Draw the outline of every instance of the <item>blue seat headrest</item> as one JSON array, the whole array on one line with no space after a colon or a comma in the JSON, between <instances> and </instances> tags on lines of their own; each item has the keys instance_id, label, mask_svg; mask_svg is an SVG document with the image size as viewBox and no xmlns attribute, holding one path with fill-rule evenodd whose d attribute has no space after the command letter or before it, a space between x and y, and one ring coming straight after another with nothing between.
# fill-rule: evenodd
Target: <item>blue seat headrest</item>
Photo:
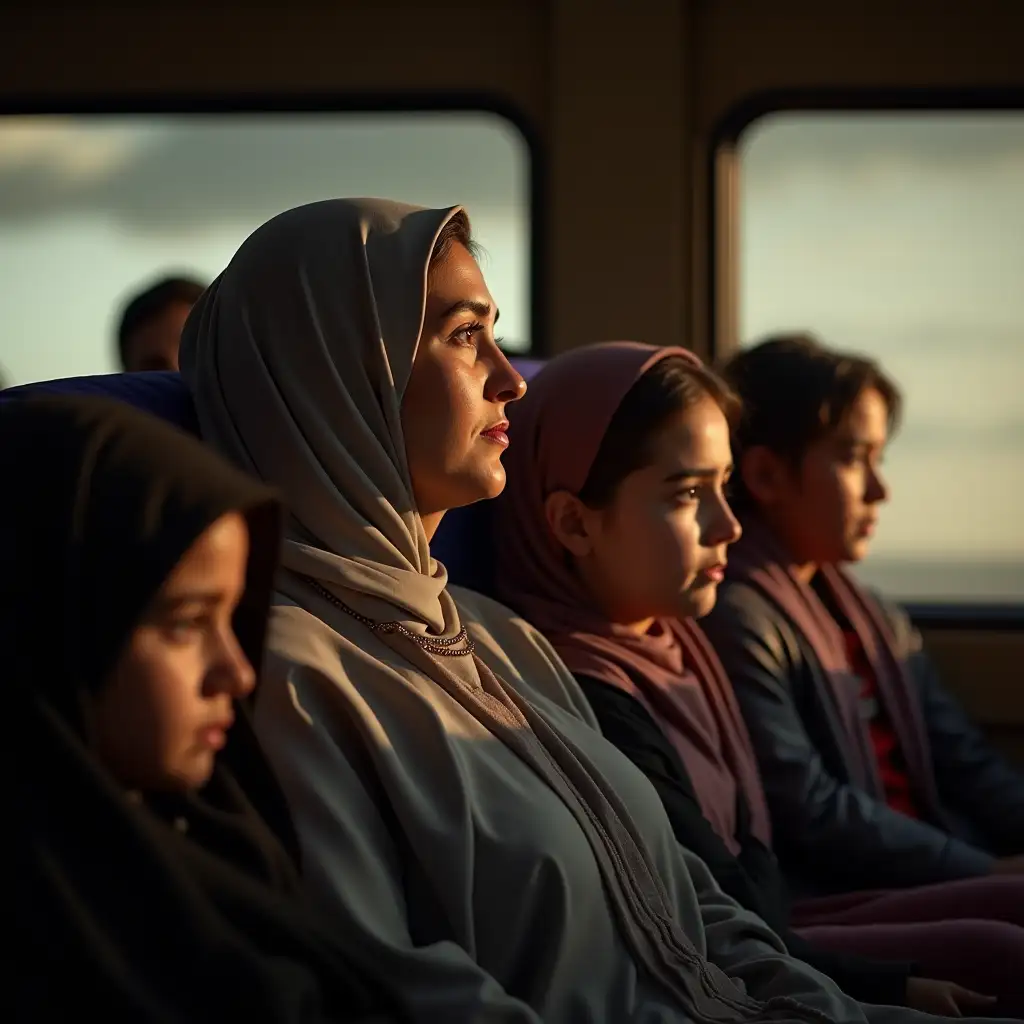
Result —
<instances>
[{"instance_id":1,"label":"blue seat headrest","mask_svg":"<svg viewBox=\"0 0 1024 1024\"><path fill-rule=\"evenodd\" d=\"M67 394L101 396L124 402L155 415L198 437L199 430L195 410L186 384L178 373L157 371L77 377L27 384L0 392L0 402L31 396ZM473 505L451 511L444 518L432 542L432 554L447 566L450 582L487 594L493 594L492 525L490 502L479 502ZM542 361L530 359L512 359L513 363L528 381L543 365Z\"/></svg>"},{"instance_id":2,"label":"blue seat headrest","mask_svg":"<svg viewBox=\"0 0 1024 1024\"><path fill-rule=\"evenodd\" d=\"M181 376L175 372L153 371L76 377L33 383L10 388L0 393L0 402L21 397L51 395L90 395L120 401L157 416L187 432L198 435L198 424L190 394Z\"/></svg>"}]
</instances>

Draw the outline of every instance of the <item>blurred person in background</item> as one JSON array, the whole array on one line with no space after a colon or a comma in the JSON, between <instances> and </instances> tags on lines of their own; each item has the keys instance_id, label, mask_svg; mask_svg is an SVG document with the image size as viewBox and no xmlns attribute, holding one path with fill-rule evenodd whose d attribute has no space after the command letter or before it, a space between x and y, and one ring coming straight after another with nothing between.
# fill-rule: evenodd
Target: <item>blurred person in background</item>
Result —
<instances>
[{"instance_id":1,"label":"blurred person in background","mask_svg":"<svg viewBox=\"0 0 1024 1024\"><path fill-rule=\"evenodd\" d=\"M189 277L166 276L156 281L131 297L125 305L120 317L117 333L118 354L121 367L125 372L152 371L176 371L178 367L178 350L182 328L194 304L207 288L204 283Z\"/></svg>"}]
</instances>

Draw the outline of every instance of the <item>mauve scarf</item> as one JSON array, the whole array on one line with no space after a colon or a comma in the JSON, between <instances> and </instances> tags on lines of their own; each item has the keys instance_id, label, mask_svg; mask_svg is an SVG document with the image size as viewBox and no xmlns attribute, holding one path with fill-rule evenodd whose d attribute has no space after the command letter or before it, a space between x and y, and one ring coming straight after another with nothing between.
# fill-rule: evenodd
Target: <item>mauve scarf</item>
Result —
<instances>
[{"instance_id":1,"label":"mauve scarf","mask_svg":"<svg viewBox=\"0 0 1024 1024\"><path fill-rule=\"evenodd\" d=\"M690 775L705 817L731 850L738 853L738 800L742 797L749 811L751 833L770 846L770 820L751 743L731 686L718 659L701 630L692 622L660 620L643 636L606 620L566 561L564 551L547 527L544 499L557 489L580 493L615 412L634 383L661 359L672 357L699 365L697 358L685 349L612 341L572 351L553 360L532 380L528 394L509 411L515 442L503 458L508 481L496 513L498 595L546 635L573 674L588 676L629 693L646 708L678 751ZM577 395L579 401L565 402L565 394Z\"/></svg>"},{"instance_id":2,"label":"mauve scarf","mask_svg":"<svg viewBox=\"0 0 1024 1024\"><path fill-rule=\"evenodd\" d=\"M832 698L842 720L847 741L845 754L852 781L881 802L886 798L868 727L861 713L862 680L852 668L842 628L812 586L798 578L786 550L761 521L754 519L744 523L744 537L731 548L726 578L751 585L772 602L809 645L827 677ZM934 772L929 740L916 687L898 653L895 636L879 606L851 576L832 564L819 569L819 578L838 612L846 619L862 647L867 662L876 681L879 697L896 735L916 799L933 823L944 823Z\"/></svg>"}]
</instances>

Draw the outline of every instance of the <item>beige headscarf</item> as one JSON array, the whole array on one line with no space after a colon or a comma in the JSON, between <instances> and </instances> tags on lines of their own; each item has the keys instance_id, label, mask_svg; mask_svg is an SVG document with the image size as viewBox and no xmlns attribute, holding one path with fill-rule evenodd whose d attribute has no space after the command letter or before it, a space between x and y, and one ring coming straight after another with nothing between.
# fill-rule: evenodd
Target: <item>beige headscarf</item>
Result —
<instances>
[{"instance_id":1,"label":"beige headscarf","mask_svg":"<svg viewBox=\"0 0 1024 1024\"><path fill-rule=\"evenodd\" d=\"M358 613L375 621L396 620L415 633L455 636L461 627L443 566L433 560L414 502L400 421L400 405L411 371L423 317L429 259L439 231L460 209L425 210L381 200L334 200L286 212L255 231L197 305L184 331L180 365L194 395L203 435L237 463L274 484L287 496L294 518L285 547L282 589L299 607L327 608L294 573L311 576ZM562 798L588 839L619 929L637 964L672 993L686 1019L705 1022L821 1020L825 1015L782 997L759 1004L697 952L680 927L665 886L636 824L610 785L581 751L524 697L502 683L481 657L434 657L398 633L369 633L354 617L337 623L332 615L331 626L365 653L361 671L373 671L370 652L380 641L465 710L521 758ZM504 649L512 662L537 663L536 641L524 628L517 650Z\"/></svg>"},{"instance_id":2,"label":"beige headscarf","mask_svg":"<svg viewBox=\"0 0 1024 1024\"><path fill-rule=\"evenodd\" d=\"M283 565L335 588L354 609L376 620L398 619L415 631L447 634L459 631L457 611L445 591L445 568L431 560L428 542L414 505L400 422L400 403L409 378L421 326L429 256L438 232L459 209L425 210L381 200L331 200L284 212L255 231L196 305L182 334L181 369L193 392L203 436L234 461L262 479L278 481L289 502L293 520Z\"/></svg>"}]
</instances>

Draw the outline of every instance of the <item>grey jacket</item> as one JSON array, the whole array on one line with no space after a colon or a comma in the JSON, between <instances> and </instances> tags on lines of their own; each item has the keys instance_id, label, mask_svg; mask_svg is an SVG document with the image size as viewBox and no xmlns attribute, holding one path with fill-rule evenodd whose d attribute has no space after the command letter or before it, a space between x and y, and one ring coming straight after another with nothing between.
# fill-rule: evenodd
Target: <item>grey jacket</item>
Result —
<instances>
[{"instance_id":1,"label":"grey jacket","mask_svg":"<svg viewBox=\"0 0 1024 1024\"><path fill-rule=\"evenodd\" d=\"M996 753L941 683L904 611L881 602L897 636L898 649L917 685L931 746L936 783L949 819L963 824L956 837L937 825L903 815L852 784L845 734L824 671L808 644L776 606L753 585L732 581L722 586L715 611L702 623L734 685L756 752L773 820L774 844L795 891L806 895L844 889L920 885L989 873L993 856L1024 852L1024 778Z\"/></svg>"}]
</instances>

